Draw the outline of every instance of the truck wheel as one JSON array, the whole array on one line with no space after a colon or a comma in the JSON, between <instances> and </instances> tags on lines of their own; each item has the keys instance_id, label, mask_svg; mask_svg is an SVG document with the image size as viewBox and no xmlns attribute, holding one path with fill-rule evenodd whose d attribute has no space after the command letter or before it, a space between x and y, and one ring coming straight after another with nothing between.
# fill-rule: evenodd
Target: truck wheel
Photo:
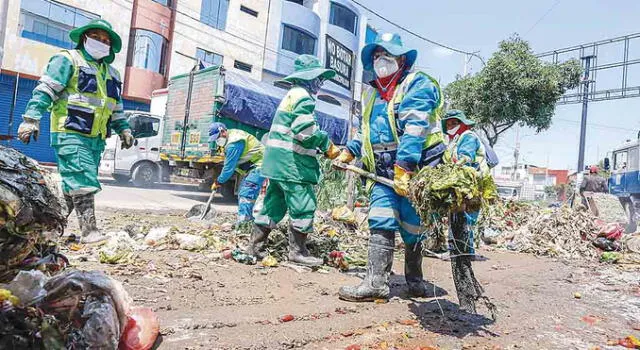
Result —
<instances>
[{"instance_id":1,"label":"truck wheel","mask_svg":"<svg viewBox=\"0 0 640 350\"><path fill-rule=\"evenodd\" d=\"M117 183L120 184L127 184L131 180L130 176L118 174L113 174L112 176Z\"/></svg>"},{"instance_id":2,"label":"truck wheel","mask_svg":"<svg viewBox=\"0 0 640 350\"><path fill-rule=\"evenodd\" d=\"M236 197L234 191L235 185L234 181L229 181L224 184L220 190L220 192L222 195L225 201L230 201L228 202L236 201Z\"/></svg>"},{"instance_id":3,"label":"truck wheel","mask_svg":"<svg viewBox=\"0 0 640 350\"><path fill-rule=\"evenodd\" d=\"M635 233L637 229L637 225L635 209L632 201L626 201L623 203L623 207L628 219L628 224L626 228L626 233Z\"/></svg>"},{"instance_id":4,"label":"truck wheel","mask_svg":"<svg viewBox=\"0 0 640 350\"><path fill-rule=\"evenodd\" d=\"M137 187L149 187L153 185L157 180L157 172L156 168L153 164L147 163L143 163L135 167L132 177L133 184Z\"/></svg>"}]
</instances>

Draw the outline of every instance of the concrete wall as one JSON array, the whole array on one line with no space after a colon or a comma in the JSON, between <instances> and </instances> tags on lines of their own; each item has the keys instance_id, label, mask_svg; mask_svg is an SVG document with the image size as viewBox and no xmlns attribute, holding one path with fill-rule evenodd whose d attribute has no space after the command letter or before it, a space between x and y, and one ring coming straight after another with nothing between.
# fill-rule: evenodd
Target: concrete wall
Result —
<instances>
[{"instance_id":1,"label":"concrete wall","mask_svg":"<svg viewBox=\"0 0 640 350\"><path fill-rule=\"evenodd\" d=\"M4 40L4 55L1 68L35 76L40 76L47 64L50 57L62 49L58 47L21 37L20 14L20 2L30 0L0 0L9 2L7 20L6 32ZM60 3L78 8L98 15L111 23L114 29L122 38L122 51L115 57L114 66L124 75L129 38L132 10L132 2L104 0L100 1L92 0L61 0Z\"/></svg>"},{"instance_id":2,"label":"concrete wall","mask_svg":"<svg viewBox=\"0 0 640 350\"><path fill-rule=\"evenodd\" d=\"M177 4L176 20L171 55L171 63L169 77L185 73L193 68L195 61L185 56L195 57L197 48L201 48L224 56L223 65L226 69L248 75L255 79L260 80L262 76L263 58L263 48L266 28L268 0L230 0L225 31L222 31L200 22L201 0L180 0ZM248 73L234 68L234 60L237 60L252 65L252 72ZM257 18L240 10L241 5L258 12Z\"/></svg>"}]
</instances>

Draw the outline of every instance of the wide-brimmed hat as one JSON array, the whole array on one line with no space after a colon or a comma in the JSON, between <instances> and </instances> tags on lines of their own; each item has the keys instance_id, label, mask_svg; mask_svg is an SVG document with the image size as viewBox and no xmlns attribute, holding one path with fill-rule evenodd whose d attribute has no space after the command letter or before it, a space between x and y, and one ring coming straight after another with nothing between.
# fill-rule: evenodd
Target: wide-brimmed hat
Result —
<instances>
[{"instance_id":1,"label":"wide-brimmed hat","mask_svg":"<svg viewBox=\"0 0 640 350\"><path fill-rule=\"evenodd\" d=\"M477 123L471 119L467 118L463 112L459 110L450 110L445 113L441 120L442 125L442 129L446 131L446 121L450 119L457 119L462 123L468 126L473 126Z\"/></svg>"},{"instance_id":2,"label":"wide-brimmed hat","mask_svg":"<svg viewBox=\"0 0 640 350\"><path fill-rule=\"evenodd\" d=\"M413 49L409 49L405 47L400 36L394 33L383 33L378 35L373 43L368 44L362 49L361 60L365 70L373 70L373 54L378 47L382 48L393 56L406 56L406 64L407 68L412 67L417 58L417 50Z\"/></svg>"},{"instance_id":3,"label":"wide-brimmed hat","mask_svg":"<svg viewBox=\"0 0 640 350\"><path fill-rule=\"evenodd\" d=\"M82 36L87 30L96 29L100 29L105 31L109 34L111 41L111 49L113 53L119 53L122 47L122 42L121 38L112 28L111 24L105 20L101 19L94 19L87 24L81 27L76 28L69 33L69 36L72 41L78 45L80 44L80 40Z\"/></svg>"},{"instance_id":4,"label":"wide-brimmed hat","mask_svg":"<svg viewBox=\"0 0 640 350\"><path fill-rule=\"evenodd\" d=\"M208 142L214 142L219 138L220 134L223 130L227 130L227 129L226 125L220 122L215 122L210 125L209 132L209 136Z\"/></svg>"},{"instance_id":5,"label":"wide-brimmed hat","mask_svg":"<svg viewBox=\"0 0 640 350\"><path fill-rule=\"evenodd\" d=\"M297 57L294 63L294 72L281 80L292 84L297 80L309 81L321 77L326 80L332 79L336 74L335 70L323 68L318 58L312 55L303 54Z\"/></svg>"}]
</instances>

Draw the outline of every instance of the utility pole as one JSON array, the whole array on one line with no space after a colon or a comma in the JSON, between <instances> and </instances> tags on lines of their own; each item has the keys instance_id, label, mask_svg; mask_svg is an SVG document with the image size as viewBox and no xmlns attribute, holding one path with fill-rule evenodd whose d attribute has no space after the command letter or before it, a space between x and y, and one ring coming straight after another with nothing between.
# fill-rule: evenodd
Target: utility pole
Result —
<instances>
[{"instance_id":1,"label":"utility pole","mask_svg":"<svg viewBox=\"0 0 640 350\"><path fill-rule=\"evenodd\" d=\"M582 112L581 125L580 136L579 153L577 169L578 172L582 172L584 169L584 161L586 140L587 115L589 98L590 76L591 61L596 55L587 55L582 57L585 63L585 68L583 80Z\"/></svg>"},{"instance_id":2,"label":"utility pole","mask_svg":"<svg viewBox=\"0 0 640 350\"><path fill-rule=\"evenodd\" d=\"M514 151L514 167L512 175L512 179L515 180L516 178L516 174L518 169L519 153L520 144L519 137L519 133L520 127L516 128L516 145Z\"/></svg>"}]
</instances>

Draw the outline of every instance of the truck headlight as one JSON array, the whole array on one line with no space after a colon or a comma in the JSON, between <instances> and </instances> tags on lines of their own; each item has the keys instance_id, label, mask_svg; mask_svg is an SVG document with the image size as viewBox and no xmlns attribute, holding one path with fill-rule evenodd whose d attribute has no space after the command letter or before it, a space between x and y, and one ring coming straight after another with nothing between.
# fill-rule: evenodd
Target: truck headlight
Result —
<instances>
[{"instance_id":1,"label":"truck headlight","mask_svg":"<svg viewBox=\"0 0 640 350\"><path fill-rule=\"evenodd\" d=\"M104 153L103 154L103 160L114 160L115 156L115 150L109 149L107 151L106 149Z\"/></svg>"}]
</instances>

